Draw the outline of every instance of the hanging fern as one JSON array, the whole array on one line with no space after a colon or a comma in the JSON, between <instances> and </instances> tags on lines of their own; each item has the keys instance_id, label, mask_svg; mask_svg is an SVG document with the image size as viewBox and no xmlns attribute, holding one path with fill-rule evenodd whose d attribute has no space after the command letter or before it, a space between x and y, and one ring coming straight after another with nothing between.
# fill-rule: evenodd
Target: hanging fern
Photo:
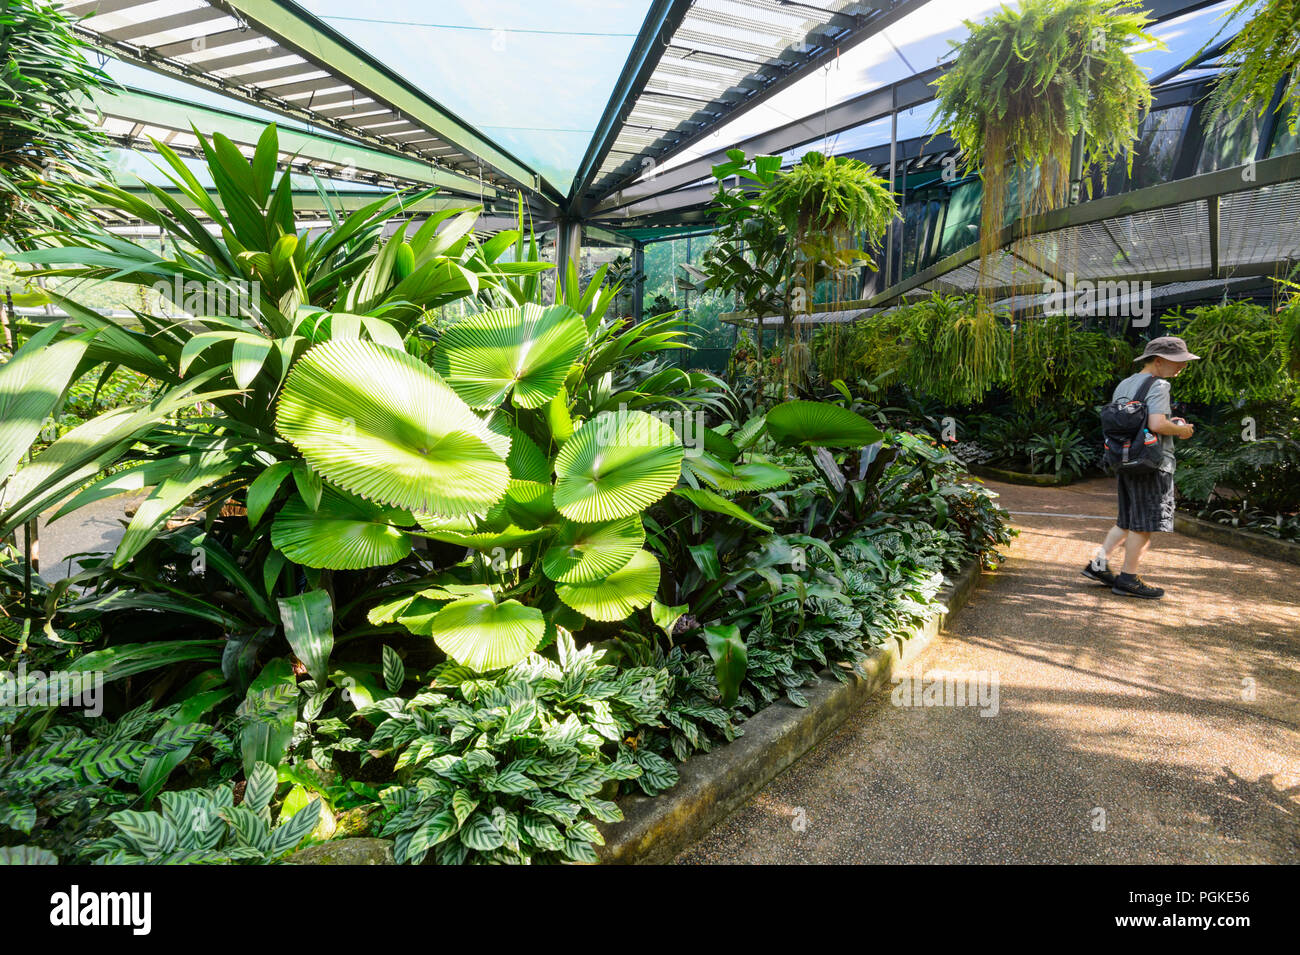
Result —
<instances>
[{"instance_id":1,"label":"hanging fern","mask_svg":"<svg viewBox=\"0 0 1300 955\"><path fill-rule=\"evenodd\" d=\"M816 151L805 154L799 163L777 177L764 195L763 204L779 217L790 234L814 256L820 253L823 258L843 264L849 254L866 260L866 254L859 249L846 247L847 241L865 232L870 241L878 240L898 213L896 201L886 182L873 174L870 167L860 161L845 157L827 157Z\"/></svg>"},{"instance_id":2,"label":"hanging fern","mask_svg":"<svg viewBox=\"0 0 1300 955\"><path fill-rule=\"evenodd\" d=\"M1140 11L1139 0L1024 0L1017 9L1005 6L982 22L964 21L969 32L951 68L936 83L937 108L931 130L948 131L958 146L967 172L978 172L984 180L980 237L980 312L987 312L992 300L990 276L1001 229L1007 220L1008 184L1017 182L1018 215L1022 217L1063 206L1068 192L1072 146L1076 133L1084 133L1082 177L1090 184L1088 173L1100 163L1104 182L1111 162L1126 152L1129 173L1142 116L1151 103L1150 83L1129 52L1133 46L1146 43L1162 49L1164 44L1144 29L1152 21ZM980 370L980 375L992 375L992 367Z\"/></svg>"},{"instance_id":3,"label":"hanging fern","mask_svg":"<svg viewBox=\"0 0 1300 955\"><path fill-rule=\"evenodd\" d=\"M1006 161L1022 167L1051 165L1058 203L1063 198L1072 137L1082 129L1086 134L1084 162L1087 170L1100 163L1102 168L1129 149L1139 134L1141 116L1152 102L1148 80L1129 52L1138 43L1165 46L1144 28L1152 21L1141 11L1139 0L1024 0L1017 10L1005 6L980 24L964 21L971 35L961 44L954 66L936 82L938 109L933 123L935 131L948 130L959 147L967 170L990 172L991 160ZM1005 138L1004 155L991 155L985 144L995 129Z\"/></svg>"},{"instance_id":4,"label":"hanging fern","mask_svg":"<svg viewBox=\"0 0 1300 955\"><path fill-rule=\"evenodd\" d=\"M1300 125L1300 0L1240 0L1225 15L1225 28L1244 17L1245 22L1221 58L1224 71L1210 98L1206 119L1208 125L1223 117L1237 117L1250 112L1262 117L1271 104L1278 84L1285 81L1284 94L1276 106L1279 112L1285 111L1290 132L1294 135Z\"/></svg>"}]
</instances>

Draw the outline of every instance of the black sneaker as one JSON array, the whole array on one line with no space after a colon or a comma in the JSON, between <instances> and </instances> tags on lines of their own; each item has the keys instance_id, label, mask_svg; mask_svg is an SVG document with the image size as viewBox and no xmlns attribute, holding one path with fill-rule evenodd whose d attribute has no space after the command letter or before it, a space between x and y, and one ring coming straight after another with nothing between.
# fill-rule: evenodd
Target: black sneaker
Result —
<instances>
[{"instance_id":1,"label":"black sneaker","mask_svg":"<svg viewBox=\"0 0 1300 955\"><path fill-rule=\"evenodd\" d=\"M1155 587L1146 584L1136 575L1121 574L1115 578L1115 583L1112 587L1112 592L1118 595L1137 597L1149 599L1159 599L1163 597L1165 591L1161 588Z\"/></svg>"},{"instance_id":2,"label":"black sneaker","mask_svg":"<svg viewBox=\"0 0 1300 955\"><path fill-rule=\"evenodd\" d=\"M1114 587L1117 577L1106 568L1097 569L1090 562L1081 572L1082 575L1092 580L1105 585Z\"/></svg>"}]
</instances>

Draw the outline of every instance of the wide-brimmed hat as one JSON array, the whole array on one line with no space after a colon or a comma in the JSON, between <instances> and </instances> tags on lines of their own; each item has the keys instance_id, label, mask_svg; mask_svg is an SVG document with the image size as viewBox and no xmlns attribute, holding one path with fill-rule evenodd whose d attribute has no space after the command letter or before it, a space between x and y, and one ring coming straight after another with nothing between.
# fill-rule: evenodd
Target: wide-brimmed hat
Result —
<instances>
[{"instance_id":1,"label":"wide-brimmed hat","mask_svg":"<svg viewBox=\"0 0 1300 955\"><path fill-rule=\"evenodd\" d=\"M1163 336L1150 340L1147 344L1144 351L1134 361L1139 361L1152 357L1162 357L1172 361L1187 361L1198 360L1200 356L1191 353L1183 339L1175 336Z\"/></svg>"}]
</instances>

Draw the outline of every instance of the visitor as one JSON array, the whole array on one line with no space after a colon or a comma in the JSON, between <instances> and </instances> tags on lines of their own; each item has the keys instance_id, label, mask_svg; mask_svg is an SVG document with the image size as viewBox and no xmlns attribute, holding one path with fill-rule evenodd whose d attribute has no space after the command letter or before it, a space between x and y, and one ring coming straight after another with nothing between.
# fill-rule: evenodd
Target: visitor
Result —
<instances>
[{"instance_id":1,"label":"visitor","mask_svg":"<svg viewBox=\"0 0 1300 955\"><path fill-rule=\"evenodd\" d=\"M1134 397L1150 375L1156 378L1145 397L1148 413L1147 430L1158 436L1162 458L1159 471L1134 474L1120 473L1118 479L1118 516L1116 524L1107 534L1095 558L1082 572L1084 576L1110 586L1114 594L1151 599L1162 598L1164 589L1146 584L1138 575L1139 564L1150 545L1152 532L1172 532L1175 507L1174 471L1175 467L1174 438L1191 439L1195 428L1182 419L1172 417L1171 388L1169 380L1177 376L1189 362L1200 358L1190 352L1181 337L1165 336L1151 340L1137 360L1143 363L1140 371L1122 380L1114 390L1113 401L1126 401ZM1108 569L1109 558L1122 542L1126 550L1122 570L1117 576Z\"/></svg>"}]
</instances>

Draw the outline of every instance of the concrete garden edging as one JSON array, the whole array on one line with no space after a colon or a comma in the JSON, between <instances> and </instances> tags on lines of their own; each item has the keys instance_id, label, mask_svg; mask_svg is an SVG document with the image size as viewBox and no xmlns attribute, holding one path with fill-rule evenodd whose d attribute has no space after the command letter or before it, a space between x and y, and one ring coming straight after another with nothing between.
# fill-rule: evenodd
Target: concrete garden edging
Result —
<instances>
[{"instance_id":1,"label":"concrete garden edging","mask_svg":"<svg viewBox=\"0 0 1300 955\"><path fill-rule=\"evenodd\" d=\"M1176 512L1174 522L1175 531L1182 534L1233 548L1249 551L1254 554L1300 565L1300 543L1286 541L1250 531Z\"/></svg>"},{"instance_id":2,"label":"concrete garden edging","mask_svg":"<svg viewBox=\"0 0 1300 955\"><path fill-rule=\"evenodd\" d=\"M802 709L784 701L772 704L741 724L745 735L679 765L680 781L676 787L656 797L630 796L619 800L625 820L600 826L607 843L596 848L602 864L666 864L822 740L839 728L855 710L889 684L895 669L902 669L926 649L948 621L967 601L981 579L981 566L974 560L944 584L936 599L948 609L871 652L865 668L869 675L846 684L825 673L812 687L802 689L810 704Z\"/></svg>"},{"instance_id":3,"label":"concrete garden edging","mask_svg":"<svg viewBox=\"0 0 1300 955\"><path fill-rule=\"evenodd\" d=\"M1049 487L1070 485L1078 478L1071 472L1061 472L1054 474L1030 474L979 465L968 465L967 470L975 476L1021 485Z\"/></svg>"}]
</instances>

